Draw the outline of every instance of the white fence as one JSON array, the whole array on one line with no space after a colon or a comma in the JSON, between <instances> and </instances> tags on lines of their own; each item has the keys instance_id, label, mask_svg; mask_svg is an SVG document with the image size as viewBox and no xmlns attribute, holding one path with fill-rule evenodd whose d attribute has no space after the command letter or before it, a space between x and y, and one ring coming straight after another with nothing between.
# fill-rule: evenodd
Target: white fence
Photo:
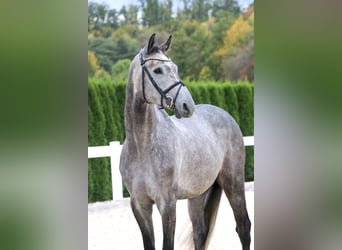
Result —
<instances>
[{"instance_id":1,"label":"white fence","mask_svg":"<svg viewBox=\"0 0 342 250\"><path fill-rule=\"evenodd\" d=\"M110 142L109 146L100 146L88 147L88 158L93 158L110 157L111 170L112 186L112 190L113 200L119 200L123 198L122 182L121 175L119 171L120 153L121 155L122 146L119 141ZM254 146L254 136L244 136L244 142L245 146Z\"/></svg>"}]
</instances>

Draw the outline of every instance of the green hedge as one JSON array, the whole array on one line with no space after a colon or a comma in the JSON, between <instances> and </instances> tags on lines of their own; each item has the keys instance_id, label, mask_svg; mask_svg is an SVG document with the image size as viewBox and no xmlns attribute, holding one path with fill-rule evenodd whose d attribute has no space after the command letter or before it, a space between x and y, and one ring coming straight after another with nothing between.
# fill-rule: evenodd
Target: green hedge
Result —
<instances>
[{"instance_id":1,"label":"green hedge","mask_svg":"<svg viewBox=\"0 0 342 250\"><path fill-rule=\"evenodd\" d=\"M125 138L124 119L124 114L126 83L112 83L88 79L88 146L97 146L108 145L110 141L118 141L122 144ZM232 84L228 82L224 83L209 82L211 83L194 82L186 84L196 104L203 103L210 103L220 107L227 111L232 115L239 125L244 136L250 136L254 135L254 85L247 83ZM88 202L108 200L112 198L111 186L110 163L109 158L88 159ZM254 180L254 147L246 147L245 179L248 181ZM124 186L124 193L127 197L128 193Z\"/></svg>"}]
</instances>

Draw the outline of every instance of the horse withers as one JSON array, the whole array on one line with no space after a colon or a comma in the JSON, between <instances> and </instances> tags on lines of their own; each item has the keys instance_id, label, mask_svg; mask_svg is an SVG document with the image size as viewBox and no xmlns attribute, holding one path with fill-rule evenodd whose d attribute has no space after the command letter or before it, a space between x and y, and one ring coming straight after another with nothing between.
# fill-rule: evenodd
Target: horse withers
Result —
<instances>
[{"instance_id":1,"label":"horse withers","mask_svg":"<svg viewBox=\"0 0 342 250\"><path fill-rule=\"evenodd\" d=\"M176 202L180 199L188 199L188 209L193 231L192 236L195 249L200 250L207 248L216 218L221 196L223 190L229 201L232 208L236 222L236 230L239 236L243 250L248 250L250 246L250 229L251 225L246 207L244 184L244 171L245 151L242 134L237 124L229 114L220 108L210 105L195 105L191 95L183 82L179 79L177 65L166 55L171 45L172 37L160 45L155 45L155 33L149 39L146 45L134 58L130 67L126 90L125 119L126 139L123 146L120 162L120 171L131 198L131 207L141 231L145 250L155 250L155 243L152 216L152 207L155 203L162 217L163 239L163 250L173 250L176 219ZM166 113L165 108L173 110L175 115L170 116Z\"/></svg>"}]
</instances>

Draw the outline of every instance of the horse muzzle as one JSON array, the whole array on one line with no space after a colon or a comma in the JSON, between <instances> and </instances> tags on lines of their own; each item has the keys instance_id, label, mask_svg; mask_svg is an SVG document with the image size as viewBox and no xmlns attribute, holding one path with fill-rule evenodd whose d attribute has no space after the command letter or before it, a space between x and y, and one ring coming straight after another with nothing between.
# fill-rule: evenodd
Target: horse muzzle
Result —
<instances>
[{"instance_id":1,"label":"horse muzzle","mask_svg":"<svg viewBox=\"0 0 342 250\"><path fill-rule=\"evenodd\" d=\"M189 101L185 101L177 100L174 111L176 118L180 119L181 118L186 118L191 117L195 109L195 105L194 102L190 96L190 100Z\"/></svg>"}]
</instances>

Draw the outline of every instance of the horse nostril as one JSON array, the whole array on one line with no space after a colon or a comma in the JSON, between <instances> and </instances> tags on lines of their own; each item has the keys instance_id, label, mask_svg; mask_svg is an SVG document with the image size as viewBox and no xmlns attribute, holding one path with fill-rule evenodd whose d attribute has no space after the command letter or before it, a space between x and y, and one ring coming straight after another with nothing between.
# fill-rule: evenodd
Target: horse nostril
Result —
<instances>
[{"instance_id":1,"label":"horse nostril","mask_svg":"<svg viewBox=\"0 0 342 250\"><path fill-rule=\"evenodd\" d=\"M188 114L189 112L189 110L186 103L183 103L183 109L184 113Z\"/></svg>"}]
</instances>

